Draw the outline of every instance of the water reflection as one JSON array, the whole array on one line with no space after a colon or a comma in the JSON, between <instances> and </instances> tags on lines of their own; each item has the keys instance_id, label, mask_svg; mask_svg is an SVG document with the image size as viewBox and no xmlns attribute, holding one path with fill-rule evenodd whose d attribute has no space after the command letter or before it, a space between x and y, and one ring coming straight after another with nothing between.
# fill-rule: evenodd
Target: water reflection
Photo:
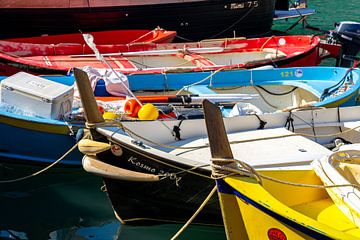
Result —
<instances>
[{"instance_id":1,"label":"water reflection","mask_svg":"<svg viewBox=\"0 0 360 240\"><path fill-rule=\"evenodd\" d=\"M93 240L142 239L170 239L183 225L177 224L168 224L152 226L135 226L121 225L115 218L110 204L105 193L101 191L102 183L100 178L86 173L80 168L54 168L45 173L27 180L13 183L0 184L0 239L34 239L39 240L43 239L60 240L82 240L89 239ZM190 226L178 239L225 239L223 227ZM23 166L16 164L2 163L0 167L0 181L22 177L40 170L44 166Z\"/></svg>"},{"instance_id":2,"label":"water reflection","mask_svg":"<svg viewBox=\"0 0 360 240\"><path fill-rule=\"evenodd\" d=\"M82 226L95 226L109 221L114 220L113 212L105 194L100 189L102 185L101 179L92 175L86 173L80 168L56 168L38 176L20 182L0 184L0 229L5 230L9 229L18 232L25 233L29 239L49 239L49 233L64 228ZM43 166L26 166L7 164L2 164L0 172L0 181L7 179L13 179L31 174L43 168Z\"/></svg>"},{"instance_id":3,"label":"water reflection","mask_svg":"<svg viewBox=\"0 0 360 240\"><path fill-rule=\"evenodd\" d=\"M118 222L114 221L100 226L87 227L63 229L50 233L50 240L102 240L107 239L116 240L145 239L150 240L169 239L183 226L176 224L168 224L152 226L143 226L137 227L125 225L122 225ZM204 239L217 239L221 240L225 239L224 231L222 227L191 226L177 239L195 239L199 240Z\"/></svg>"}]
</instances>

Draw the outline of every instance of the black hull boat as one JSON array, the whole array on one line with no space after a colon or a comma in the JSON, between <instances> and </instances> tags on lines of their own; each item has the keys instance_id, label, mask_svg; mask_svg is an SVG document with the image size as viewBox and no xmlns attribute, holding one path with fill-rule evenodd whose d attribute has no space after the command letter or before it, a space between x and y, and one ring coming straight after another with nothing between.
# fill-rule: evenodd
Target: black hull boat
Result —
<instances>
[{"instance_id":1,"label":"black hull boat","mask_svg":"<svg viewBox=\"0 0 360 240\"><path fill-rule=\"evenodd\" d=\"M203 118L190 120L130 122L124 122L119 126L108 126L101 124L92 129L93 140L80 140L80 150L86 155L83 160L83 167L87 171L103 177L108 196L118 219L129 224L152 224L187 221L204 201L215 185L211 174L209 145ZM316 109L289 113L283 112L267 114L259 116L251 115L228 118L224 120L234 157L238 159L246 159L246 163L257 169L277 169L292 167L309 168L312 161L332 152L330 149L337 148L336 142L341 140L342 143L360 143L360 132L352 129L359 124L359 115L355 107L346 108ZM222 220L218 200L215 195L193 222L200 224L221 224ZM170 131L176 127L180 128L180 140L175 140ZM99 147L99 151L90 153L88 150L92 144L100 144L108 147ZM289 117L293 120L289 126ZM262 127L261 122L267 123Z\"/></svg>"},{"instance_id":2,"label":"black hull boat","mask_svg":"<svg viewBox=\"0 0 360 240\"><path fill-rule=\"evenodd\" d=\"M149 1L133 1L129 2L115 1L93 1L79 1L75 0L67 1L18 1L6 0L0 2L0 22L4 23L0 34L0 38L32 36L42 34L50 34L76 32L80 30L85 31L96 31L110 29L152 29L158 26L171 30L176 30L179 36L187 39L198 40L209 38L261 35L270 31L272 25L275 0L256 0L216 1L212 0L204 1L181 1L175 0L153 2Z\"/></svg>"},{"instance_id":3,"label":"black hull boat","mask_svg":"<svg viewBox=\"0 0 360 240\"><path fill-rule=\"evenodd\" d=\"M98 154L98 158L111 165L137 172L150 173L162 176L160 181L152 182L123 181L109 178L103 178L106 187L106 191L113 207L115 214L120 220L130 224L138 225L145 224L171 223L172 222L182 223L191 217L207 196L215 185L214 181L210 176L210 171L201 168L190 170L188 165L175 164L169 161L150 154L145 149L141 152L131 146L119 144L123 152L120 161L111 151L111 150ZM193 222L201 224L222 224L221 214L217 197L213 197L208 203L205 208L196 218Z\"/></svg>"},{"instance_id":4,"label":"black hull boat","mask_svg":"<svg viewBox=\"0 0 360 240\"><path fill-rule=\"evenodd\" d=\"M129 121L117 122L113 120L106 122L99 111L86 73L75 67L74 72L92 138L84 138L79 143L79 150L86 155L83 159L83 168L87 171L103 177L107 193L117 217L123 223L137 224L144 222L155 224L161 222L186 222L210 194L215 185L211 174L209 142L204 119L157 121ZM360 143L359 106L346 108L314 109L301 111L279 112L258 115L254 114L234 117L224 118L224 122L233 154L235 159L243 159L247 165L255 169L277 170L290 167L309 168L312 161L332 152L330 149L349 143ZM210 199L202 213L193 222L204 224L222 223L217 197ZM219 141L217 148L223 148L223 143Z\"/></svg>"}]
</instances>

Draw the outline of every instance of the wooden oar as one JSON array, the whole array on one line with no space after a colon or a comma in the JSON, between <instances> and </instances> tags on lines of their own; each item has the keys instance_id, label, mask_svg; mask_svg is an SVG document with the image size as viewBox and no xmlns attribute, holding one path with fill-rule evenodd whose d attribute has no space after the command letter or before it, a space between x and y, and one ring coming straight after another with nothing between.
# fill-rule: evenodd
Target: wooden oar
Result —
<instances>
[{"instance_id":1,"label":"wooden oar","mask_svg":"<svg viewBox=\"0 0 360 240\"><path fill-rule=\"evenodd\" d=\"M86 141L83 138L79 144L81 150L85 150L84 152L90 154L84 158L83 164L83 168L87 171L96 175L109 178L125 180L130 181L158 181L159 177L155 175L138 172L120 168L107 163L103 162L99 160L94 156L97 152L101 152L102 147L104 151L108 148L104 148L104 144L98 143L94 141ZM87 73L81 70L82 69L75 68L74 71L75 78L78 88L80 95L81 100L84 110L87 123L93 124L105 122L105 121L98 109L97 105L88 77Z\"/></svg>"},{"instance_id":2,"label":"wooden oar","mask_svg":"<svg viewBox=\"0 0 360 240\"><path fill-rule=\"evenodd\" d=\"M217 165L225 165L229 163L233 159L233 155L231 149L224 124L221 112L219 108L208 100L204 100L203 105L206 125L212 158L214 163L215 161ZM245 227L237 201L235 194L227 194L225 190L220 191L218 181L217 179L218 192L219 200L227 239L248 240L247 235L245 231Z\"/></svg>"}]
</instances>

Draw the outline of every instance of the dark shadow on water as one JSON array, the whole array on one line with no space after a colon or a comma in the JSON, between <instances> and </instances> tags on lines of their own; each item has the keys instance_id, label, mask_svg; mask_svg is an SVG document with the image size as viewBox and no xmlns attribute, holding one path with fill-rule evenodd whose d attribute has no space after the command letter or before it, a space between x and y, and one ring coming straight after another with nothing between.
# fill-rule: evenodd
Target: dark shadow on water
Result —
<instances>
[{"instance_id":1,"label":"dark shadow on water","mask_svg":"<svg viewBox=\"0 0 360 240\"><path fill-rule=\"evenodd\" d=\"M57 168L35 177L15 183L10 183L0 184L0 229L4 230L8 229L20 232L24 232L29 239L48 239L49 233L61 228L79 226L90 226L104 223L114 219L112 210L105 193L100 190L102 183L101 179L86 173L80 168ZM1 166L0 175L0 180L19 178L30 174L44 167L24 167L17 165L12 165L6 164Z\"/></svg>"},{"instance_id":2,"label":"dark shadow on water","mask_svg":"<svg viewBox=\"0 0 360 240\"><path fill-rule=\"evenodd\" d=\"M40 240L44 239L59 240L78 240L88 239L95 240L133 239L169 239L183 226L180 224L167 224L151 226L136 226L122 225L115 218L110 204L105 193L101 190L102 182L100 178L86 173L80 168L54 168L45 173L23 181L12 183L0 184L0 239L31 239ZM191 226L177 239L225 239L224 231L222 227ZM0 165L0 181L22 177L40 170L45 166L27 166L4 164Z\"/></svg>"},{"instance_id":3,"label":"dark shadow on water","mask_svg":"<svg viewBox=\"0 0 360 240\"><path fill-rule=\"evenodd\" d=\"M77 239L98 240L108 239L117 240L123 240L142 239L153 240L170 239L183 226L178 224L168 224L152 226L144 226L134 227L136 226L121 225L118 221L114 221L102 225L89 227L73 228L63 229L50 233L51 240L72 240ZM190 239L205 240L209 239L216 240L225 240L225 235L222 227L191 226L189 226L177 239Z\"/></svg>"}]
</instances>

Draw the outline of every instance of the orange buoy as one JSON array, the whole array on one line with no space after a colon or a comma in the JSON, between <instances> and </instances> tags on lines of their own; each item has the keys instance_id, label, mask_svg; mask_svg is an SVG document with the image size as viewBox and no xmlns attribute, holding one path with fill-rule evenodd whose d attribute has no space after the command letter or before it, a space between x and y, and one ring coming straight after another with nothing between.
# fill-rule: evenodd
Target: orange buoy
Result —
<instances>
[{"instance_id":1,"label":"orange buoy","mask_svg":"<svg viewBox=\"0 0 360 240\"><path fill-rule=\"evenodd\" d=\"M130 99L125 102L124 110L125 114L131 117L137 117L138 115L138 113L141 108L141 107L137 100L135 99Z\"/></svg>"}]
</instances>

